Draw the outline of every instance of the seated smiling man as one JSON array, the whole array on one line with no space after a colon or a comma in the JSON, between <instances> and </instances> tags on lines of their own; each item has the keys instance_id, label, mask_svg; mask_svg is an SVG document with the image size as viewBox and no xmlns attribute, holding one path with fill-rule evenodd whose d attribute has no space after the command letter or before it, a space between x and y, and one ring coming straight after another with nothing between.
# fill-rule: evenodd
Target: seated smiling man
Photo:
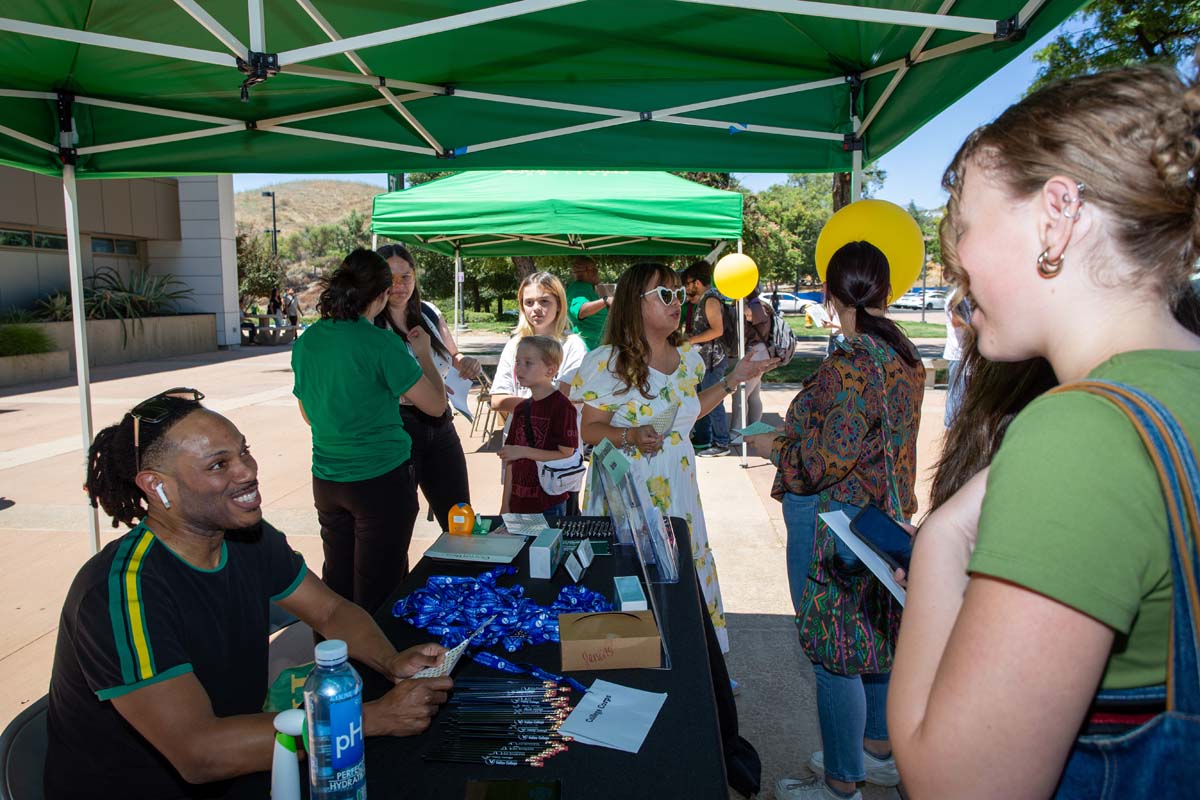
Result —
<instances>
[{"instance_id":1,"label":"seated smiling man","mask_svg":"<svg viewBox=\"0 0 1200 800\"><path fill-rule=\"evenodd\" d=\"M351 656L397 682L381 699L363 706L366 735L411 735L425 729L453 683L447 678L401 680L438 663L445 648L431 643L397 653L368 613L335 594L310 573L281 533L262 521L257 465L243 436L229 420L200 406L201 393L179 388L147 400L97 435L89 453L86 489L114 521L134 528L90 559L76 576L63 607L49 692L46 797L91 797L219 797L249 789L246 781L227 780L271 768L274 715L260 712L267 690L269 605L274 601L327 637L346 640ZM255 792L265 797L265 778Z\"/></svg>"}]
</instances>

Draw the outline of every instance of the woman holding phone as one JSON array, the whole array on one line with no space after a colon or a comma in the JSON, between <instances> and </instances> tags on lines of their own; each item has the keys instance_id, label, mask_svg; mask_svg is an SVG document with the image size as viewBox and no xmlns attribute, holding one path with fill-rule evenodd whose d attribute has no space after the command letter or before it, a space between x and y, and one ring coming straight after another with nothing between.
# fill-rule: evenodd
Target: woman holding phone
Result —
<instances>
[{"instance_id":1,"label":"woman holding phone","mask_svg":"<svg viewBox=\"0 0 1200 800\"><path fill-rule=\"evenodd\" d=\"M864 505L875 504L893 518L908 520L916 511L915 453L925 372L914 345L885 314L891 285L889 264L883 252L866 241L847 243L833 255L827 269L827 295L841 322L843 338L805 383L789 407L782 432L746 437L756 454L770 458L778 469L771 495L782 502L787 534L788 577L801 643L816 676L818 712L823 746L807 763L818 776L810 779L781 778L775 795L786 800L856 798L859 780L893 787L900 781L891 754L885 714L889 675L900 616L900 604L860 564L850 567L835 535L818 518L819 513L841 509L852 518Z\"/></svg>"}]
</instances>

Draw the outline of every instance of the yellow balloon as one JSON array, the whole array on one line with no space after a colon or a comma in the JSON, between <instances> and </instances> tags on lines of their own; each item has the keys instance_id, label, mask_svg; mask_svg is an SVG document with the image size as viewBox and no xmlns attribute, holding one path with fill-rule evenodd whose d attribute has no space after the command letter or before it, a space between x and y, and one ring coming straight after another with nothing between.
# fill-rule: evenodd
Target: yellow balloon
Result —
<instances>
[{"instance_id":1,"label":"yellow balloon","mask_svg":"<svg viewBox=\"0 0 1200 800\"><path fill-rule=\"evenodd\" d=\"M847 243L858 241L868 241L883 252L889 263L891 279L889 303L909 290L919 277L924 263L924 240L919 226L910 214L895 204L883 200L865 199L848 205L833 215L821 231L816 244L816 267L819 277L824 281L828 264L835 252Z\"/></svg>"},{"instance_id":2,"label":"yellow balloon","mask_svg":"<svg viewBox=\"0 0 1200 800\"><path fill-rule=\"evenodd\" d=\"M727 297L735 299L745 298L757 285L759 277L758 267L753 259L744 254L732 253L724 256L716 263L713 275L714 284L718 290Z\"/></svg>"}]
</instances>

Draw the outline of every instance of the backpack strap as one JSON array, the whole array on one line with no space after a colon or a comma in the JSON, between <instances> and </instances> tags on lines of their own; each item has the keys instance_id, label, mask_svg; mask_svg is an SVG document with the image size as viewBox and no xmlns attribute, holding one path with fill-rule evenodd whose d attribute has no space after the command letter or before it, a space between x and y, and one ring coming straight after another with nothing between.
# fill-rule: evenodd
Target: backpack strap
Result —
<instances>
[{"instance_id":1,"label":"backpack strap","mask_svg":"<svg viewBox=\"0 0 1200 800\"><path fill-rule=\"evenodd\" d=\"M1168 409L1147 393L1128 385L1112 381L1087 380L1058 387L1050 392L1084 391L1107 399L1126 415L1143 441L1160 480L1165 501L1170 542L1173 584L1172 622L1167 675L1167 710L1200 715L1200 628L1200 557L1196 537L1200 529L1200 475L1195 450L1179 423Z\"/></svg>"}]
</instances>

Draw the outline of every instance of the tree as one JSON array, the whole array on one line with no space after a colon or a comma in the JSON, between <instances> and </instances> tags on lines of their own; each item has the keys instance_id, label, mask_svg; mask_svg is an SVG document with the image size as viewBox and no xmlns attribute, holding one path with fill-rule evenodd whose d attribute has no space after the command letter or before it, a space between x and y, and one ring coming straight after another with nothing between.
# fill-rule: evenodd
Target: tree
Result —
<instances>
[{"instance_id":1,"label":"tree","mask_svg":"<svg viewBox=\"0 0 1200 800\"><path fill-rule=\"evenodd\" d=\"M765 283L797 286L806 277L816 278L815 252L817 237L834 211L833 192L836 176L829 174L791 173L784 184L772 186L757 195L747 195L744 210L744 238L749 254L756 259ZM886 173L873 164L864 169L863 195L871 197L886 181Z\"/></svg>"},{"instance_id":2,"label":"tree","mask_svg":"<svg viewBox=\"0 0 1200 800\"><path fill-rule=\"evenodd\" d=\"M1059 35L1049 44L1034 54L1034 59L1042 65L1030 92L1056 80L1093 72L1106 68L1146 62L1161 62L1176 66L1191 56L1200 37L1200 0L1176 0L1172 2L1157 0L1090 0L1072 20L1082 24Z\"/></svg>"},{"instance_id":3,"label":"tree","mask_svg":"<svg viewBox=\"0 0 1200 800\"><path fill-rule=\"evenodd\" d=\"M252 298L270 295L271 290L282 285L284 278L284 268L278 256L272 253L268 236L252 233L246 226L239 226L236 235L237 266L239 286L239 302L243 303Z\"/></svg>"}]
</instances>

